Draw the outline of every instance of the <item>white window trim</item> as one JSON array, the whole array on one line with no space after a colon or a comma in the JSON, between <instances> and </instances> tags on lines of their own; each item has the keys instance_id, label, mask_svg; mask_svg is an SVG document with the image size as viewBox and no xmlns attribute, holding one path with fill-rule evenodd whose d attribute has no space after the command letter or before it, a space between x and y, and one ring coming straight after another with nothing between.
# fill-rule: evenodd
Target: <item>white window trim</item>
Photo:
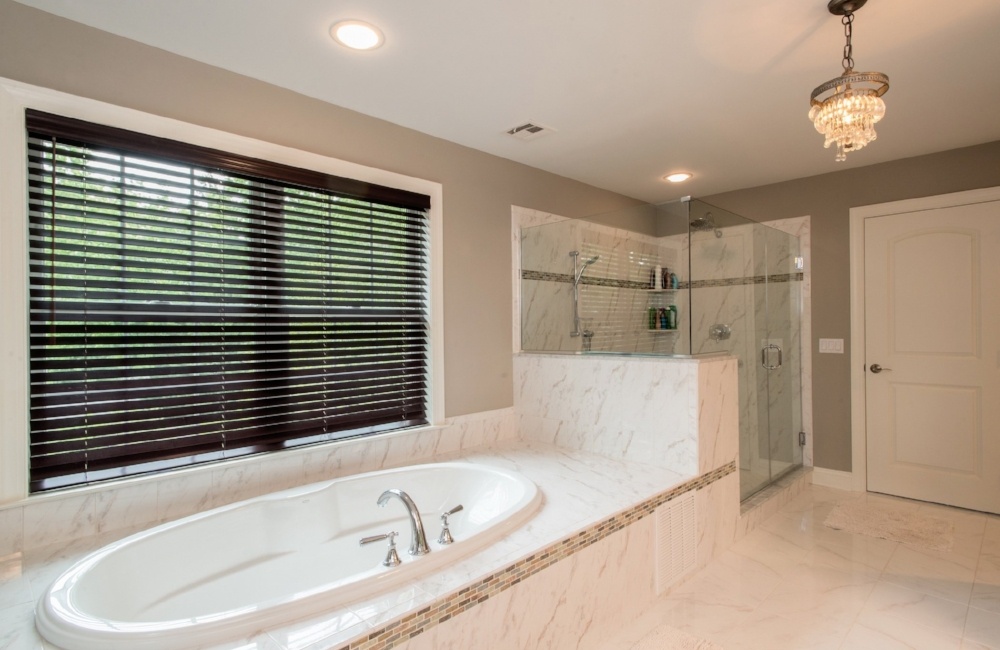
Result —
<instances>
[{"instance_id":1,"label":"white window trim","mask_svg":"<svg viewBox=\"0 0 1000 650\"><path fill-rule=\"evenodd\" d=\"M430 330L428 419L432 426L444 423L442 211L443 188L440 183L394 173L143 112L6 79L0 77L0 504L22 501L28 497L28 439L29 431L28 350L27 201L25 109L29 108L116 127L390 187L421 193L430 196L429 226L430 238Z\"/></svg>"}]
</instances>

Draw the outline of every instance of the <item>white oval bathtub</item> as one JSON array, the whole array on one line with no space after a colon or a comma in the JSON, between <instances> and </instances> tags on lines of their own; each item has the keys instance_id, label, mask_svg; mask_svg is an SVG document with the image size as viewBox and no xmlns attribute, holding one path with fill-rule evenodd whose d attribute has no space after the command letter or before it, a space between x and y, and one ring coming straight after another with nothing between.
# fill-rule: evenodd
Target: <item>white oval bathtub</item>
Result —
<instances>
[{"instance_id":1,"label":"white oval bathtub","mask_svg":"<svg viewBox=\"0 0 1000 650\"><path fill-rule=\"evenodd\" d=\"M456 560L504 535L531 517L542 499L533 482L512 472L468 463L439 463L356 475L288 490L218 508L144 531L109 545L84 558L55 580L41 599L36 610L36 625L44 638L68 650L124 650L189 648L224 642L296 618L336 608L387 589ZM375 504L382 492L393 487L407 492L419 508L431 553L418 557L407 555L412 529L403 504L394 498L381 508ZM392 569L381 566L387 542L359 546L359 538L398 530L397 545L402 564ZM449 517L454 544L439 546L440 514L461 503L465 510Z\"/></svg>"}]
</instances>

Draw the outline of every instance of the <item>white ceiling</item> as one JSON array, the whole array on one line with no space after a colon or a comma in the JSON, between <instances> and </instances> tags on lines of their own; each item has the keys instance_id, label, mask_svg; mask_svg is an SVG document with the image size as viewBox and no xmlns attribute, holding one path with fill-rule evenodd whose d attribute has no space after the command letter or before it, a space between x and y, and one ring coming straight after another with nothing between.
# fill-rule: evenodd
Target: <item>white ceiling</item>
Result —
<instances>
[{"instance_id":1,"label":"white ceiling","mask_svg":"<svg viewBox=\"0 0 1000 650\"><path fill-rule=\"evenodd\" d=\"M843 27L820 0L425 0L18 0L45 11L442 138L650 202L755 186L1000 139L1000 0L872 0L854 16L854 56L857 69L882 71L890 76L886 118L878 125L878 140L839 164L806 117L810 90L842 72ZM384 31L387 43L375 52L357 53L334 44L327 35L331 23L349 18L371 21ZM524 143L503 133L526 120L555 128L555 133ZM659 178L674 170L690 170L696 177L683 185L668 185Z\"/></svg>"}]
</instances>

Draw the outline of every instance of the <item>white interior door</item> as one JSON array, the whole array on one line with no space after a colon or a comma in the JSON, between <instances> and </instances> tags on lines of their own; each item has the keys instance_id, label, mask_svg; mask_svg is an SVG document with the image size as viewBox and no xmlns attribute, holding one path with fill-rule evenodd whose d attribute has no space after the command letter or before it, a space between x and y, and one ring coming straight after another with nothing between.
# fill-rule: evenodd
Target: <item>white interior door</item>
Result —
<instances>
[{"instance_id":1,"label":"white interior door","mask_svg":"<svg viewBox=\"0 0 1000 650\"><path fill-rule=\"evenodd\" d=\"M864 220L865 252L865 299L867 482L868 490L1000 514L1000 263L1000 200L868 218Z\"/></svg>"}]
</instances>

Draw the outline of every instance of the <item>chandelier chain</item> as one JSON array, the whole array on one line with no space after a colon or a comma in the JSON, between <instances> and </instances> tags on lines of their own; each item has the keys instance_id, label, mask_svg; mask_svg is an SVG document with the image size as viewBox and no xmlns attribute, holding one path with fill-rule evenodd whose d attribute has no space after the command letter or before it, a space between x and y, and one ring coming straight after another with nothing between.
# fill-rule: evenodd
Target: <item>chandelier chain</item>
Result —
<instances>
[{"instance_id":1,"label":"chandelier chain","mask_svg":"<svg viewBox=\"0 0 1000 650\"><path fill-rule=\"evenodd\" d=\"M811 93L809 117L817 131L824 136L824 146L828 148L835 144L837 149L836 161L846 160L847 154L863 148L876 139L875 125L885 116L885 105L881 97L889 89L889 78L880 72L855 72L852 43L854 10L864 5L865 0L829 0L828 8L831 13L841 16L844 30L845 44L843 51L843 74L816 87Z\"/></svg>"},{"instance_id":2,"label":"chandelier chain","mask_svg":"<svg viewBox=\"0 0 1000 650\"><path fill-rule=\"evenodd\" d=\"M845 70L853 70L854 63L853 59L852 38L852 28L854 17L852 12L848 12L843 15L842 20L844 27L846 42L844 49L843 65Z\"/></svg>"}]
</instances>

